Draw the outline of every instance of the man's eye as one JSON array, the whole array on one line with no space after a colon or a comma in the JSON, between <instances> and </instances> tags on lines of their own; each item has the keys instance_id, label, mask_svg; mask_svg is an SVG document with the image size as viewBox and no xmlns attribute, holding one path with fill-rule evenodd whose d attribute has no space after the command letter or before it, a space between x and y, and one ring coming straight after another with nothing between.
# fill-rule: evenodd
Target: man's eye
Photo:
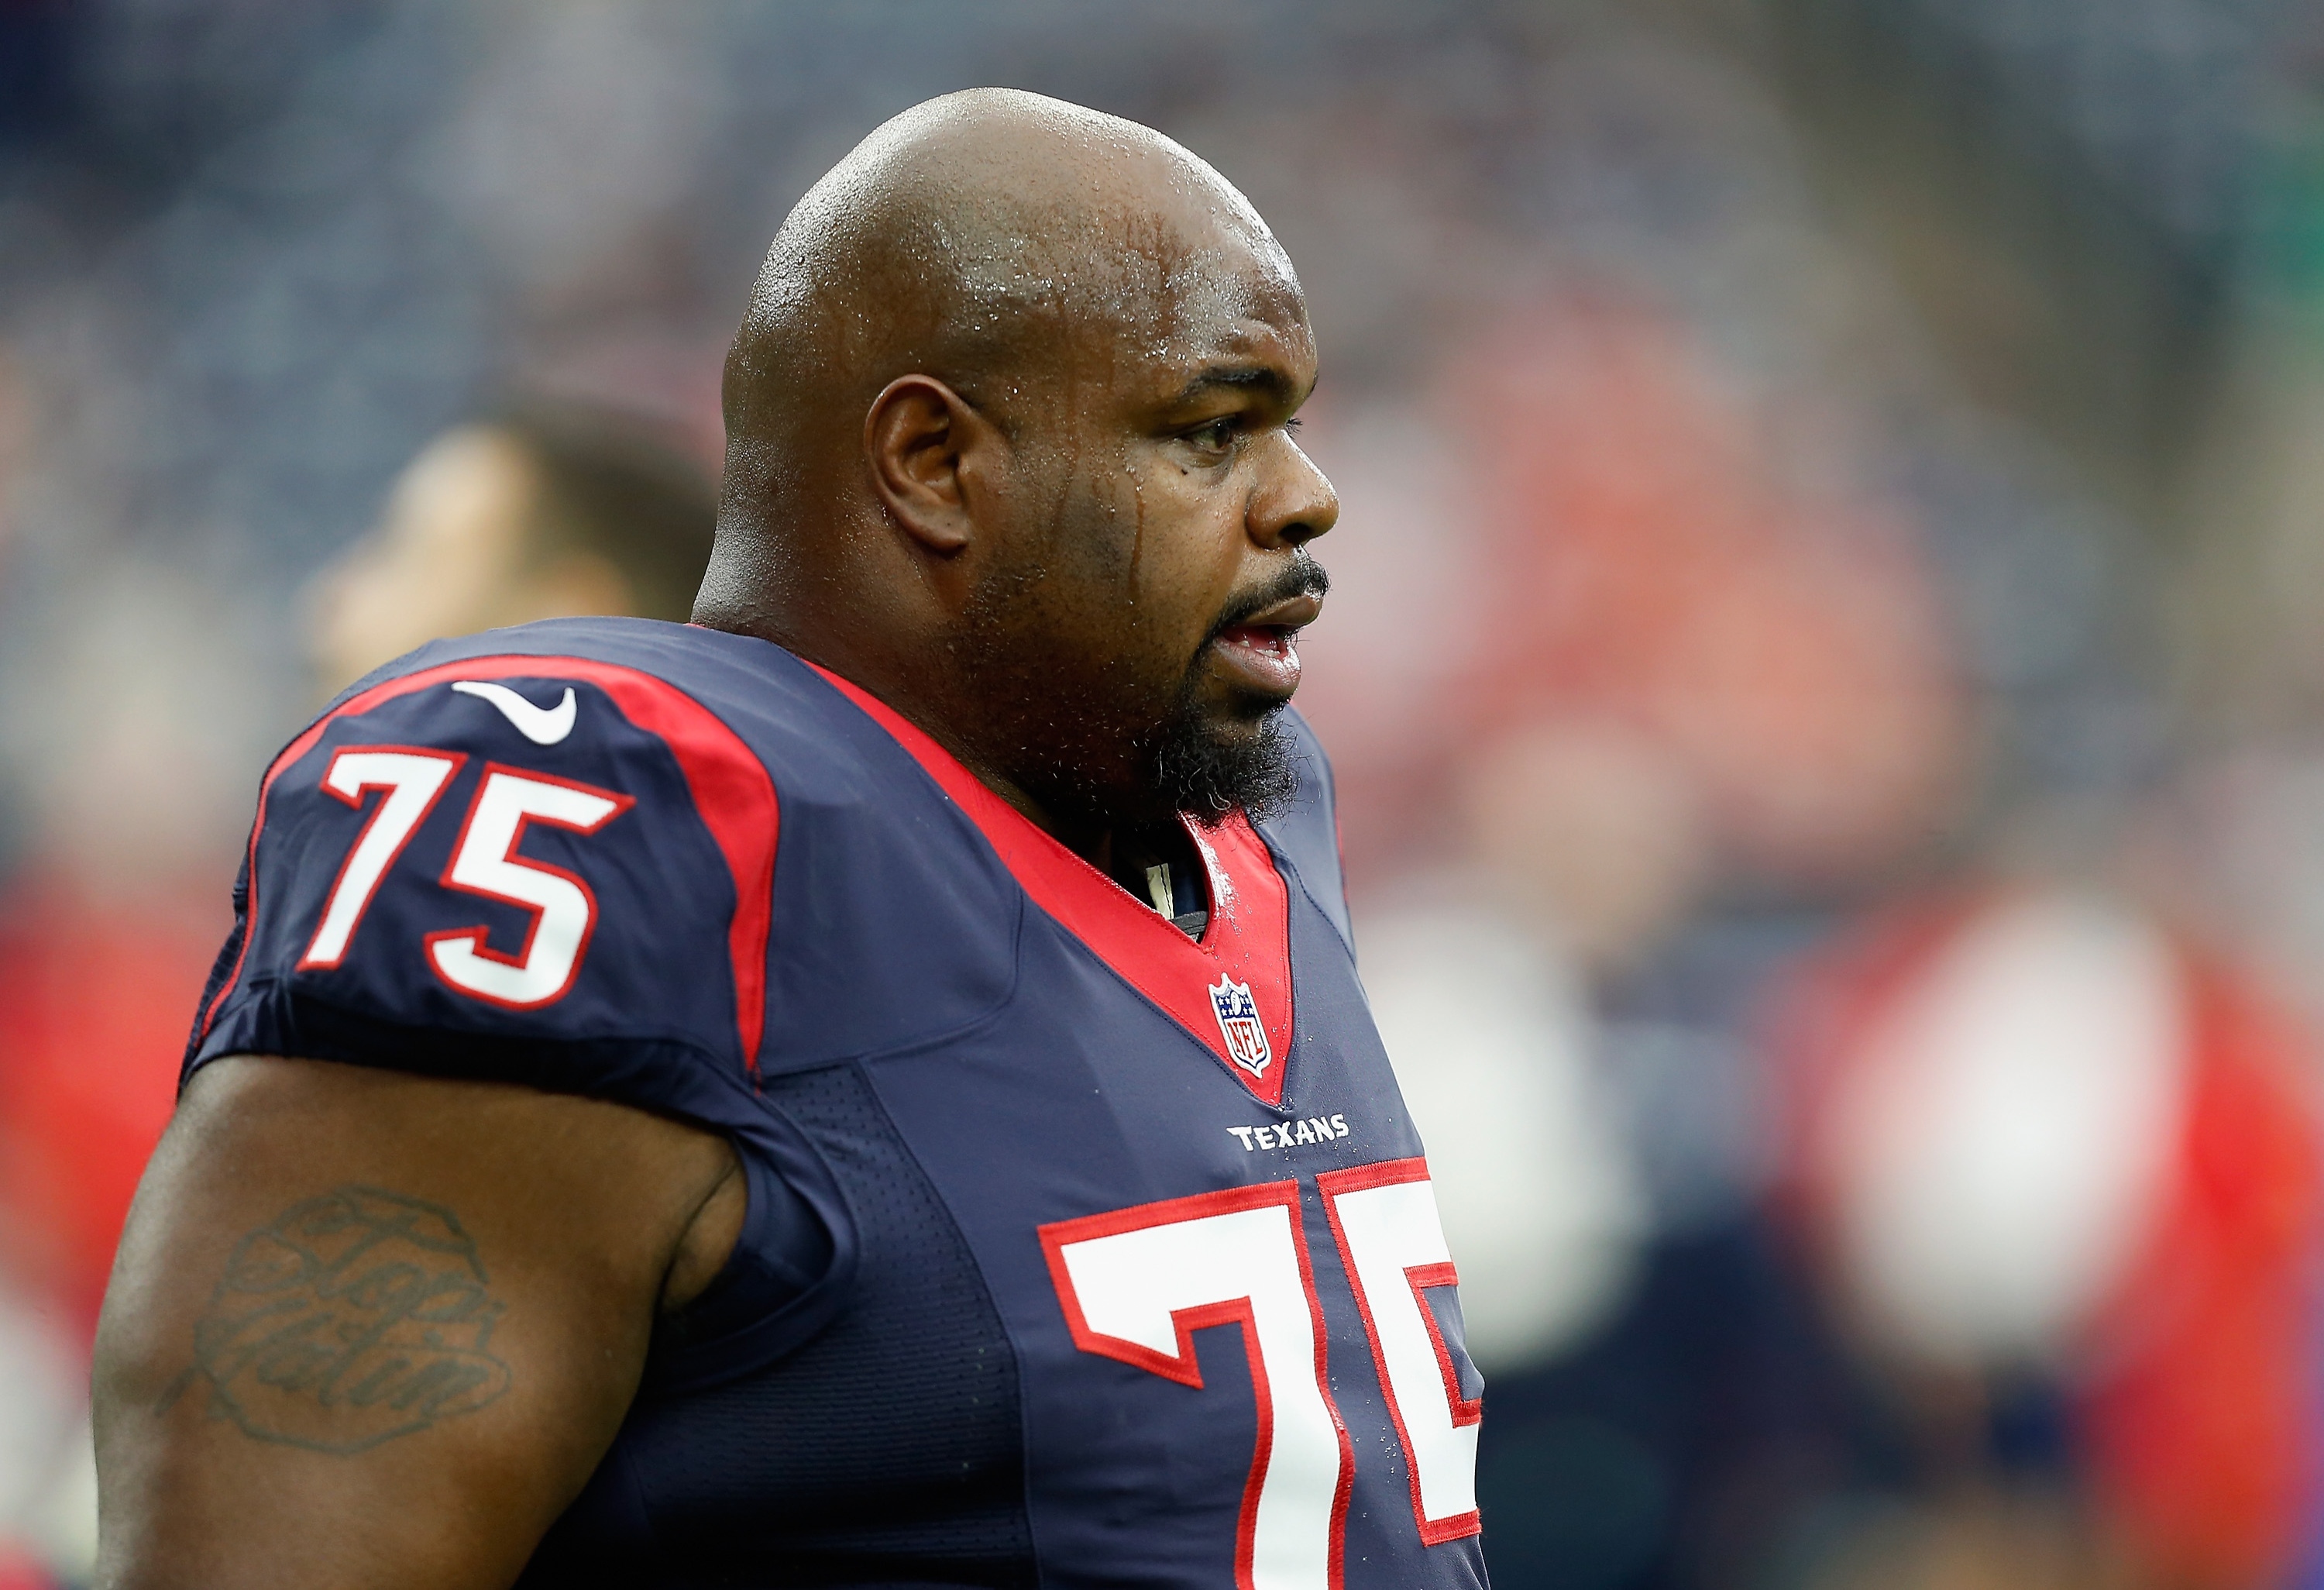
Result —
<instances>
[{"instance_id":1,"label":"man's eye","mask_svg":"<svg viewBox=\"0 0 2324 1590\"><path fill-rule=\"evenodd\" d=\"M1187 439L1202 450L1213 452L1223 452L1231 448L1238 430L1237 422L1232 416L1224 416L1205 424L1187 433Z\"/></svg>"}]
</instances>

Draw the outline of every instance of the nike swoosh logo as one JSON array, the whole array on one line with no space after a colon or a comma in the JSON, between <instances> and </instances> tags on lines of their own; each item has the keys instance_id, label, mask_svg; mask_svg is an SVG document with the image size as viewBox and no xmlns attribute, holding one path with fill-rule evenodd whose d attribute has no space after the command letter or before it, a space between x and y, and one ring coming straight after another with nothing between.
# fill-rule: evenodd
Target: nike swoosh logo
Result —
<instances>
[{"instance_id":1,"label":"nike swoosh logo","mask_svg":"<svg viewBox=\"0 0 2324 1590\"><path fill-rule=\"evenodd\" d=\"M473 680L456 680L449 686L453 690L479 698L497 708L519 732L534 744L545 746L559 743L569 735L576 720L577 707L574 689L567 687L561 702L553 709L538 707L507 687L493 682Z\"/></svg>"}]
</instances>

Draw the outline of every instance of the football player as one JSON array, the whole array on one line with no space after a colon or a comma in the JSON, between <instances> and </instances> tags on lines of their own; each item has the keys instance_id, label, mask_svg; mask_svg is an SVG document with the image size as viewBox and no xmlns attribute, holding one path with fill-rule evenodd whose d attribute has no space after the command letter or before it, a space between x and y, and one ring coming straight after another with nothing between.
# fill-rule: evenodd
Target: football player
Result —
<instances>
[{"instance_id":1,"label":"football player","mask_svg":"<svg viewBox=\"0 0 2324 1590\"><path fill-rule=\"evenodd\" d=\"M442 433L425 446L398 476L379 524L324 570L312 586L308 647L317 679L327 695L427 641L552 617L618 615L681 620L687 615L711 548L715 502L701 470L650 428L613 413L569 404L528 402Z\"/></svg>"},{"instance_id":2,"label":"football player","mask_svg":"<svg viewBox=\"0 0 2324 1590\"><path fill-rule=\"evenodd\" d=\"M231 938L198 1014L180 1112L142 1187L111 1286L97 1364L104 1585L1110 1585L1380 1590L1482 1585L1472 1471L1480 1404L1427 1169L1356 981L1325 762L1287 705L1326 581L1307 550L1338 505L1291 430L1316 374L1305 303L1287 258L1250 203L1207 165L1148 129L1028 94L982 89L934 100L884 125L805 196L775 239L725 372L729 456L715 552L691 624L556 620L427 646L356 682L265 772Z\"/></svg>"}]
</instances>

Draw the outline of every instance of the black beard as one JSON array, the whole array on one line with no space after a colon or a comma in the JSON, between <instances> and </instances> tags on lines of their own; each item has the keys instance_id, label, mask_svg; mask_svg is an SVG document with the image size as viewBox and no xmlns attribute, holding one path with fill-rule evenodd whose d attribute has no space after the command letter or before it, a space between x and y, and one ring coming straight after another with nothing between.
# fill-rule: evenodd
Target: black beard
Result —
<instances>
[{"instance_id":1,"label":"black beard","mask_svg":"<svg viewBox=\"0 0 2324 1590\"><path fill-rule=\"evenodd\" d=\"M1198 678L1205 647L1183 681L1169 709L1120 761L1100 755L1101 745L1073 743L1070 734L1095 723L1094 714L1061 713L1048 718L1045 740L1056 753L1036 761L1033 776L1019 775L1022 783L1068 831L1093 834L1168 822L1181 813L1209 827L1240 809L1255 821L1281 810L1298 791L1294 738L1285 726L1284 703L1254 698L1234 722L1222 724L1204 716L1198 704ZM1110 763L1135 775L1121 781L1092 778L1089 767Z\"/></svg>"},{"instance_id":2,"label":"black beard","mask_svg":"<svg viewBox=\"0 0 2324 1590\"><path fill-rule=\"evenodd\" d=\"M1281 811L1299 790L1293 736L1285 729L1283 704L1269 705L1258 717L1254 731L1231 738L1204 719L1196 707L1194 676L1190 673L1172 714L1159 726L1145 762L1152 771L1154 800L1172 813L1182 813L1211 827L1240 809L1255 821Z\"/></svg>"},{"instance_id":3,"label":"black beard","mask_svg":"<svg viewBox=\"0 0 2324 1590\"><path fill-rule=\"evenodd\" d=\"M1321 596L1329 583L1323 571L1304 554L1265 589L1249 594L1220 615L1177 682L1124 694L1120 674L1077 672L1074 661L1043 658L1009 637L1042 632L1038 609L1048 571L1032 563L995 578L975 596L954 652L957 687L988 714L996 701L1014 706L992 761L1053 816L1063 831L1090 835L1171 820L1180 813L1210 826L1241 809L1255 820L1280 810L1298 790L1293 738L1284 726L1283 702L1255 695L1237 699L1224 722L1206 718L1200 706L1204 665L1220 636L1256 614L1308 590Z\"/></svg>"},{"instance_id":4,"label":"black beard","mask_svg":"<svg viewBox=\"0 0 2324 1590\"><path fill-rule=\"evenodd\" d=\"M1240 809L1254 822L1281 811L1297 793L1299 785L1293 737L1284 726L1284 703L1252 698L1238 703L1238 717L1251 732L1231 738L1204 721L1197 707L1198 683L1204 661L1222 636L1253 615L1301 594L1325 595L1329 587L1328 575L1302 550L1292 565L1266 588L1247 595L1216 620L1182 679L1176 700L1153 736L1145 761L1153 771L1155 793L1169 810L1212 826Z\"/></svg>"}]
</instances>

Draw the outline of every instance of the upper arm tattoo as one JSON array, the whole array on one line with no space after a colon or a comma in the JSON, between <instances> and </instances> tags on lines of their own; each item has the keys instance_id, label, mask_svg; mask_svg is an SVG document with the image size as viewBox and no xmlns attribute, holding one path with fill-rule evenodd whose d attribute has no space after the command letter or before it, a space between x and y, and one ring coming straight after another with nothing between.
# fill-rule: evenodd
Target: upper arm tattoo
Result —
<instances>
[{"instance_id":1,"label":"upper arm tattoo","mask_svg":"<svg viewBox=\"0 0 2324 1590\"><path fill-rule=\"evenodd\" d=\"M197 1375L208 1384L208 1410L253 1437L330 1454L355 1454L484 1406L506 1392L510 1368L490 1351L491 1336L505 1306L493 1295L475 1243L450 1209L356 1184L300 1203L240 1240L195 1329L194 1362L179 1389Z\"/></svg>"}]
</instances>

